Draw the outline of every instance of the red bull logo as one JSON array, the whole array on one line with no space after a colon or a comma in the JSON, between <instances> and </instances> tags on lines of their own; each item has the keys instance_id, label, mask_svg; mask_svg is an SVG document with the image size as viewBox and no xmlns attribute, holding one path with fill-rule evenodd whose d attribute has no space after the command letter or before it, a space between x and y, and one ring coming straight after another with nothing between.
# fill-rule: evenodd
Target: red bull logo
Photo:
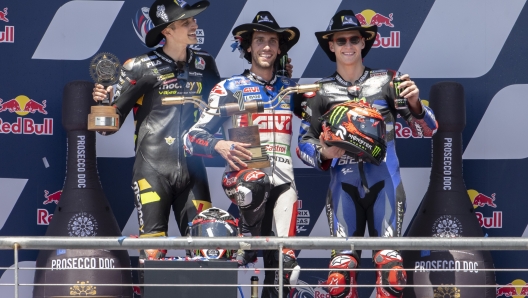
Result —
<instances>
[{"instance_id":1,"label":"red bull logo","mask_svg":"<svg viewBox=\"0 0 528 298\"><path fill-rule=\"evenodd\" d=\"M496 297L504 297L523 298L527 296L528 296L528 285L525 281L520 279L517 279L502 287L497 287L496 290Z\"/></svg>"},{"instance_id":2,"label":"red bull logo","mask_svg":"<svg viewBox=\"0 0 528 298\"><path fill-rule=\"evenodd\" d=\"M384 25L390 27L395 27L392 23L393 17L393 13L390 13L388 17L382 14L376 12L370 9L367 9L355 15L361 25L368 26L376 26L380 27Z\"/></svg>"},{"instance_id":3,"label":"red bull logo","mask_svg":"<svg viewBox=\"0 0 528 298\"><path fill-rule=\"evenodd\" d=\"M468 190L468 194L472 202L475 209L481 207L485 207L485 206L493 208L498 208L495 202L495 198L496 194L494 193L489 196L472 189ZM479 222L481 227L489 229L490 228L502 228L502 211L493 211L492 216L490 217L485 217L482 212L475 212L477 218Z\"/></svg>"},{"instance_id":4,"label":"red bull logo","mask_svg":"<svg viewBox=\"0 0 528 298\"><path fill-rule=\"evenodd\" d=\"M52 220L53 214L51 214L45 209L37 209L37 225L49 225L50 221Z\"/></svg>"},{"instance_id":5,"label":"red bull logo","mask_svg":"<svg viewBox=\"0 0 528 298\"><path fill-rule=\"evenodd\" d=\"M49 191L45 190L44 191L44 197L47 199L42 203L45 205L53 203L58 204L59 201L62 193L62 190L57 191L51 194L49 194Z\"/></svg>"},{"instance_id":6,"label":"red bull logo","mask_svg":"<svg viewBox=\"0 0 528 298\"><path fill-rule=\"evenodd\" d=\"M367 9L355 15L359 22L363 26L376 26L380 27L385 26L393 28L394 24L392 23L393 19L393 13L389 13L388 16L381 14L370 9ZM389 37L382 37L378 32L375 41L372 47L375 48L400 48L400 31L391 31Z\"/></svg>"},{"instance_id":7,"label":"red bull logo","mask_svg":"<svg viewBox=\"0 0 528 298\"><path fill-rule=\"evenodd\" d=\"M16 122L12 123L5 121L0 117L0 133L7 134L25 134L48 135L53 135L53 118L45 118L41 124L36 122L30 118L17 117ZM24 116L37 113L47 115L46 106L46 99L39 103L38 101L31 99L24 95L20 95L13 99L5 101L0 98L0 112L4 112L15 113L20 116Z\"/></svg>"},{"instance_id":8,"label":"red bull logo","mask_svg":"<svg viewBox=\"0 0 528 298\"><path fill-rule=\"evenodd\" d=\"M4 31L0 31L0 43L14 43L14 26L5 26L5 27Z\"/></svg>"},{"instance_id":9,"label":"red bull logo","mask_svg":"<svg viewBox=\"0 0 528 298\"><path fill-rule=\"evenodd\" d=\"M0 21L9 22L9 20L6 16L8 13L8 8L6 7L2 10L4 11L0 11Z\"/></svg>"},{"instance_id":10,"label":"red bull logo","mask_svg":"<svg viewBox=\"0 0 528 298\"><path fill-rule=\"evenodd\" d=\"M404 139L413 138L432 138L430 137L426 137L418 134L417 131L412 132L414 131L409 127L404 125L398 122L396 122L394 127L395 133L396 138L406 138ZM423 105L428 106L429 106L429 104L428 100L424 99L421 100L421 101ZM401 117L398 113L397 118L401 118Z\"/></svg>"},{"instance_id":11,"label":"red bull logo","mask_svg":"<svg viewBox=\"0 0 528 298\"><path fill-rule=\"evenodd\" d=\"M13 99L9 100L5 102L0 98L0 112L8 111L11 113L15 113L21 116L24 116L30 113L34 114L37 112L43 114L47 114L46 107L46 100L44 100L40 103L32 99L30 99L24 95L20 95Z\"/></svg>"},{"instance_id":12,"label":"red bull logo","mask_svg":"<svg viewBox=\"0 0 528 298\"><path fill-rule=\"evenodd\" d=\"M495 198L495 193L491 195L491 197L481 193L478 193L473 200L473 204L476 209L476 206L482 207L486 206L486 205L490 207L495 208L497 207L495 203L494 204Z\"/></svg>"},{"instance_id":13,"label":"red bull logo","mask_svg":"<svg viewBox=\"0 0 528 298\"><path fill-rule=\"evenodd\" d=\"M0 31L0 43L14 43L14 26L5 26L4 31ZM8 9L6 6L4 9L0 11L0 21L6 22L6 24L10 20L6 17L8 13Z\"/></svg>"}]
</instances>

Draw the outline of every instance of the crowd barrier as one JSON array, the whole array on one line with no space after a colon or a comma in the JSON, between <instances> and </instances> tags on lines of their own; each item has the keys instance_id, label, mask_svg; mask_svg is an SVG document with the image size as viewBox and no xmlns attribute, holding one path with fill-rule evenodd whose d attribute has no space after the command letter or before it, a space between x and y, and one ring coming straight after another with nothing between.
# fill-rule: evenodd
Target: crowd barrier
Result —
<instances>
[{"instance_id":1,"label":"crowd barrier","mask_svg":"<svg viewBox=\"0 0 528 298\"><path fill-rule=\"evenodd\" d=\"M282 250L285 246L292 249L341 250L377 250L381 249L406 250L494 250L507 251L528 250L528 238L506 237L429 238L425 237L377 238L350 237L346 238L328 237L223 237L211 238L207 237L157 238L101 237L53 237L35 236L31 237L0 237L0 250L14 250L14 268L0 268L0 270L14 270L14 284L5 283L0 286L15 286L15 298L18 298L18 286L32 286L36 284L20 284L18 280L19 270L44 270L52 268L18 268L18 250L89 249L125 250L130 249L142 249L156 247L163 247L167 249L213 249L217 248L232 249L279 250L279 261L282 260ZM528 271L526 268L478 269L485 271ZM202 284L186 284L182 285L168 284L146 284L142 286L209 286ZM507 285L456 285L460 287L501 287ZM130 268L91 268L83 270L131 270ZM283 288L282 269L282 261L279 264L279 286ZM301 271L328 271L328 268L302 268ZM91 286L132 286L129 284L91 284ZM251 284L237 284L235 285L209 285L214 287L225 286L230 287L251 286ZM435 287L447 285L406 285L406 287ZM368 268L354 269L360 271L373 271L378 269ZM175 269L145 268L141 270L173 270ZM64 286L64 284L44 284L48 286ZM357 287L375 287L375 285L357 285ZM454 269L435 269L435 271L451 271ZM254 270L254 268L238 268L237 270ZM201 270L194 268L180 269L177 270ZM319 286L321 285L302 285L302 287ZM260 269L263 270L277 270L274 268ZM406 268L402 270L413 270L416 268ZM214 270L233 270L218 268ZM282 290L278 294L282 298ZM83 269L66 269L70 270L81 270ZM267 285L258 285L262 287Z\"/></svg>"}]
</instances>

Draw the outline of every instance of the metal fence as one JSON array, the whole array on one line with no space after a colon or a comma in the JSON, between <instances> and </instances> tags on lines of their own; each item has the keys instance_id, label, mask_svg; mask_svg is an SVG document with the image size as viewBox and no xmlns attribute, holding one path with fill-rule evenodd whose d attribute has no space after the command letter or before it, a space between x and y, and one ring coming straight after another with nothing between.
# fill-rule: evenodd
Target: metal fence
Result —
<instances>
[{"instance_id":1,"label":"metal fence","mask_svg":"<svg viewBox=\"0 0 528 298\"><path fill-rule=\"evenodd\" d=\"M19 250L89 249L123 250L134 249L142 249L156 247L162 247L166 249L184 249L188 250L201 249L214 249L220 247L224 249L265 250L279 250L279 287L283 288L282 255L282 250L285 246L296 250L303 249L328 250L377 250L381 249L404 250L496 250L507 251L528 250L528 238L506 237L483 238L479 237L453 238L408 237L394 238L374 238L352 237L345 238L329 237L218 237L214 238L204 237L158 238L103 237L36 237L0 237L0 250L14 250L14 276L15 298L18 298L19 277L18 254ZM526 269L487 269L494 271L526 271ZM501 285L465 285L463 287L498 287ZM131 285L101 284L93 284L93 286L129 286ZM406 285L413 287L433 287L441 285ZM330 269L302 269L302 271L327 271ZM193 285L188 284L184 285L164 285L167 286L206 286L202 284ZM130 268L115 268L112 270L130 270ZM372 285L357 285L357 287L375 287ZM50 268L24 268L41 270ZM365 271L372 271L377 269L361 269ZM283 296L282 291L279 291L279 298ZM26 286L33 286L36 284L22 284ZM238 270L253 270L251 269L239 268ZM448 271L453 269L435 269ZM156 284L147 286L165 286ZM228 286L241 286L239 285L224 285ZM151 270L164 270L157 268ZM218 287L222 285L210 285Z\"/></svg>"}]
</instances>

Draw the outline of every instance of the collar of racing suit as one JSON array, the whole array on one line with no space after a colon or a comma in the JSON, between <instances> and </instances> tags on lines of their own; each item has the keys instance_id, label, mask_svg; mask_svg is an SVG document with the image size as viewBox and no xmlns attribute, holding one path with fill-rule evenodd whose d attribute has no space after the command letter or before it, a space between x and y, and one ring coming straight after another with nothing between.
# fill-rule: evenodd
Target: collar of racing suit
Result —
<instances>
[{"instance_id":1,"label":"collar of racing suit","mask_svg":"<svg viewBox=\"0 0 528 298\"><path fill-rule=\"evenodd\" d=\"M359 79L352 83L352 82L347 81L341 77L341 76L337 71L331 76L334 77L336 81L345 86L349 86L361 84L362 83L367 79L371 69L366 67L365 67L364 71L362 75Z\"/></svg>"},{"instance_id":2,"label":"collar of racing suit","mask_svg":"<svg viewBox=\"0 0 528 298\"><path fill-rule=\"evenodd\" d=\"M277 76L274 74L271 80L269 81L264 80L263 78L246 69L242 75L246 76L246 77L252 81L265 86L268 85L272 86L273 85L274 85L277 79Z\"/></svg>"},{"instance_id":3,"label":"collar of racing suit","mask_svg":"<svg viewBox=\"0 0 528 298\"><path fill-rule=\"evenodd\" d=\"M176 64L177 62L169 56L163 51L163 47L160 47L155 50L154 51L155 54L163 60L169 63L173 63ZM191 62L193 59L194 54L192 50L188 47L187 46L186 52L187 50L187 54L188 60L187 58L187 63L191 63Z\"/></svg>"}]
</instances>

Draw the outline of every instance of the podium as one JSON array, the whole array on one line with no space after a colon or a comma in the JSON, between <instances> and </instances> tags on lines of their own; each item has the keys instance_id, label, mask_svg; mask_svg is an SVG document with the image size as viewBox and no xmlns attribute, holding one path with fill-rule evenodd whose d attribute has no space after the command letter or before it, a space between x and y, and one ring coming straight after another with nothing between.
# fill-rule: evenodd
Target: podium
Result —
<instances>
[{"instance_id":1,"label":"podium","mask_svg":"<svg viewBox=\"0 0 528 298\"><path fill-rule=\"evenodd\" d=\"M238 285L238 279L237 262L227 261L162 261L154 260L150 261L146 260L144 268L148 269L153 268L164 268L163 270L145 270L144 279L144 284L173 284L177 285L186 284L197 284L212 285L216 284L227 285ZM144 298L173 297L187 297L200 298L223 297L237 297L237 286L227 286L217 287L207 286L203 287L197 286L144 286ZM230 268L233 270L215 270L219 268ZM165 268L172 268L173 270L166 270ZM189 270L193 268L198 270Z\"/></svg>"}]
</instances>

